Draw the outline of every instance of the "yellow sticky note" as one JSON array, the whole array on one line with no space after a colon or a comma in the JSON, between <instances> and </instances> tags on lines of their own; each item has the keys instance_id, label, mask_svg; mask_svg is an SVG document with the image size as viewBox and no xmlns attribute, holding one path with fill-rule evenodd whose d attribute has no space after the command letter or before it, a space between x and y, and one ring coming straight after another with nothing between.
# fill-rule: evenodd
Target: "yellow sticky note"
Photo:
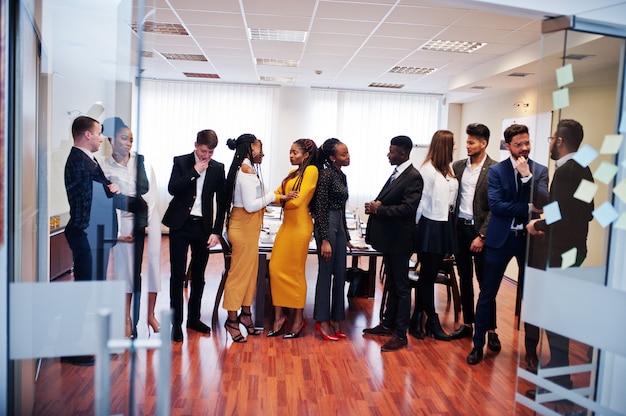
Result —
<instances>
[{"instance_id":1,"label":"yellow sticky note","mask_svg":"<svg viewBox=\"0 0 626 416\"><path fill-rule=\"evenodd\" d=\"M561 265L561 269L565 269L575 264L576 261L577 251L576 247L574 247L569 250L561 254L562 260Z\"/></svg>"},{"instance_id":2,"label":"yellow sticky note","mask_svg":"<svg viewBox=\"0 0 626 416\"><path fill-rule=\"evenodd\" d=\"M626 212L623 212L615 223L613 224L614 228L620 229L622 230L626 230Z\"/></svg>"},{"instance_id":3,"label":"yellow sticky note","mask_svg":"<svg viewBox=\"0 0 626 416\"><path fill-rule=\"evenodd\" d=\"M618 151L623 140L623 136L620 134L606 134L600 151L601 154L616 154Z\"/></svg>"},{"instance_id":4,"label":"yellow sticky note","mask_svg":"<svg viewBox=\"0 0 626 416\"><path fill-rule=\"evenodd\" d=\"M556 69L556 73L557 83L558 87L562 87L569 84L573 82L574 79L572 67L572 64L568 64L560 68Z\"/></svg>"},{"instance_id":5,"label":"yellow sticky note","mask_svg":"<svg viewBox=\"0 0 626 416\"><path fill-rule=\"evenodd\" d=\"M626 203L626 179L623 179L618 185L613 188L613 192L622 202Z\"/></svg>"},{"instance_id":6,"label":"yellow sticky note","mask_svg":"<svg viewBox=\"0 0 626 416\"><path fill-rule=\"evenodd\" d=\"M618 167L614 164L609 162L603 161L598 167L594 173L593 178L603 183L608 184L611 182L618 171Z\"/></svg>"},{"instance_id":7,"label":"yellow sticky note","mask_svg":"<svg viewBox=\"0 0 626 416\"><path fill-rule=\"evenodd\" d=\"M553 91L553 109L556 110L568 107L569 105L569 92L568 88L564 88L559 90Z\"/></svg>"},{"instance_id":8,"label":"yellow sticky note","mask_svg":"<svg viewBox=\"0 0 626 416\"><path fill-rule=\"evenodd\" d=\"M577 189L574 194L574 198L578 199L587 203L591 202L599 186L593 182L583 179L580 183Z\"/></svg>"}]
</instances>

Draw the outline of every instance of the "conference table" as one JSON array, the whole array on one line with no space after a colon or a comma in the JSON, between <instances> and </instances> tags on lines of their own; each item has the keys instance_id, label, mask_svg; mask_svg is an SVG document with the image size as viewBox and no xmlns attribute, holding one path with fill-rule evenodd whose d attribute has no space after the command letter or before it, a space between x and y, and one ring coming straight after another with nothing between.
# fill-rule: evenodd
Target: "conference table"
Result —
<instances>
[{"instance_id":1,"label":"conference table","mask_svg":"<svg viewBox=\"0 0 626 416\"><path fill-rule=\"evenodd\" d=\"M268 266L269 261L268 257L271 253L275 236L281 223L281 209L277 207L269 207L265 214L259 242L259 262L257 278L257 288L255 300L253 305L254 311L254 324L257 329L263 329L264 314L266 305L267 294L269 293ZM351 243L355 247L346 254L351 257L352 267L358 267L360 257L368 257L368 283L367 298L373 298L375 293L378 256L383 255L364 242L364 226L355 214L346 210L347 225L351 236ZM316 241L312 238L309 247L309 254L317 255ZM307 301L313 302L313 298Z\"/></svg>"}]
</instances>

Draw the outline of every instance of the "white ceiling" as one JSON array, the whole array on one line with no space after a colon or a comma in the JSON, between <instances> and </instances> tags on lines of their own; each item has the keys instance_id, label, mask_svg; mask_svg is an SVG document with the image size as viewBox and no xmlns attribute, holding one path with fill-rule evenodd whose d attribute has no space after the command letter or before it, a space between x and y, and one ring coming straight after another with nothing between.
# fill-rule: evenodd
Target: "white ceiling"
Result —
<instances>
[{"instance_id":1,"label":"white ceiling","mask_svg":"<svg viewBox=\"0 0 626 416\"><path fill-rule=\"evenodd\" d=\"M449 102L463 102L538 84L538 59L541 53L541 22L548 16L579 14L593 16L626 16L626 2L606 0L584 1L526 1L522 10L516 1L503 0L490 2L466 0L429 2L421 0L232 0L209 1L190 0L147 0L145 20L163 23L179 23L187 30L188 36L145 33L143 51L152 52L152 57L142 57L143 77L157 79L256 84L277 84L293 86L421 93L445 94ZM594 36L584 35L578 53L591 49L595 57L580 62L592 68L614 65L618 58L613 47L603 56L603 45ZM304 31L308 34L304 43L249 40L248 28ZM434 39L485 42L485 46L472 53L435 52L420 49L429 41ZM436 70L428 75L408 75L388 72L394 66L428 67ZM256 58L298 60L298 67L282 67L256 64ZM170 60L164 57L166 53L202 54L207 61ZM563 44L547 38L543 42L544 54L557 53ZM219 79L187 78L184 72L217 74ZM373 83L405 84L401 89L372 88L367 86ZM260 81L262 76L294 78L286 83ZM525 78L509 77L509 73L522 71L534 74ZM560 60L554 59L553 66L561 65Z\"/></svg>"}]
</instances>

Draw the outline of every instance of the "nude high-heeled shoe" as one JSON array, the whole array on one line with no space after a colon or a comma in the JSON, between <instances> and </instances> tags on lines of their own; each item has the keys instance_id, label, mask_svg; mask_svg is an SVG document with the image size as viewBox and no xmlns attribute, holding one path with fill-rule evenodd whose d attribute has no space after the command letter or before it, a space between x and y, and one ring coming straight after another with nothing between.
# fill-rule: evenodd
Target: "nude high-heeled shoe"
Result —
<instances>
[{"instance_id":1,"label":"nude high-heeled shoe","mask_svg":"<svg viewBox=\"0 0 626 416\"><path fill-rule=\"evenodd\" d=\"M129 318L126 319L125 332L125 337L128 338L134 338L132 327L132 320Z\"/></svg>"},{"instance_id":2,"label":"nude high-heeled shoe","mask_svg":"<svg viewBox=\"0 0 626 416\"><path fill-rule=\"evenodd\" d=\"M160 324L155 315L153 314L148 316L148 333L150 337L150 330L151 328L154 333L159 333L160 331Z\"/></svg>"}]
</instances>

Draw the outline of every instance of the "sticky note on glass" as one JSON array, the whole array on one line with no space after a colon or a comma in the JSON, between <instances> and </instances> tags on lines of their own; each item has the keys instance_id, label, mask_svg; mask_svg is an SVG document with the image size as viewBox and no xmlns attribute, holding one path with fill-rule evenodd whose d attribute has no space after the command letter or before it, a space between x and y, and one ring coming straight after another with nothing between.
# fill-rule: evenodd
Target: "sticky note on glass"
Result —
<instances>
[{"instance_id":1,"label":"sticky note on glass","mask_svg":"<svg viewBox=\"0 0 626 416\"><path fill-rule=\"evenodd\" d=\"M549 225L558 221L562 219L562 217L558 202L554 201L543 207L545 219L546 224Z\"/></svg>"},{"instance_id":2,"label":"sticky note on glass","mask_svg":"<svg viewBox=\"0 0 626 416\"><path fill-rule=\"evenodd\" d=\"M603 183L608 184L611 182L618 171L618 167L614 164L609 162L603 161L598 167L594 173L593 178Z\"/></svg>"},{"instance_id":3,"label":"sticky note on glass","mask_svg":"<svg viewBox=\"0 0 626 416\"><path fill-rule=\"evenodd\" d=\"M583 179L582 179L578 187L573 196L577 199L587 203L590 203L593 199L598 188L598 185L593 182Z\"/></svg>"},{"instance_id":4,"label":"sticky note on glass","mask_svg":"<svg viewBox=\"0 0 626 416\"><path fill-rule=\"evenodd\" d=\"M605 228L617 219L619 215L613 206L607 201L598 208L592 212L593 216L603 228Z\"/></svg>"},{"instance_id":5,"label":"sticky note on glass","mask_svg":"<svg viewBox=\"0 0 626 416\"><path fill-rule=\"evenodd\" d=\"M623 136L619 134L612 134L608 135L605 135L603 143L600 150L600 154L616 154L618 151L623 140Z\"/></svg>"},{"instance_id":6,"label":"sticky note on glass","mask_svg":"<svg viewBox=\"0 0 626 416\"><path fill-rule=\"evenodd\" d=\"M559 90L553 91L553 109L556 110L568 107L569 105L569 92L568 88L564 88Z\"/></svg>"},{"instance_id":7,"label":"sticky note on glass","mask_svg":"<svg viewBox=\"0 0 626 416\"><path fill-rule=\"evenodd\" d=\"M598 153L594 148L587 144L578 150L573 158L577 163L583 167L587 167L593 160L595 160L598 155Z\"/></svg>"},{"instance_id":8,"label":"sticky note on glass","mask_svg":"<svg viewBox=\"0 0 626 416\"><path fill-rule=\"evenodd\" d=\"M574 79L572 67L572 64L568 64L558 69L557 68L556 73L557 83L558 87L562 87L569 84L573 82Z\"/></svg>"},{"instance_id":9,"label":"sticky note on glass","mask_svg":"<svg viewBox=\"0 0 626 416\"><path fill-rule=\"evenodd\" d=\"M562 261L561 264L561 269L565 269L570 267L575 264L577 255L577 251L576 247L574 247L569 250L561 254Z\"/></svg>"},{"instance_id":10,"label":"sticky note on glass","mask_svg":"<svg viewBox=\"0 0 626 416\"><path fill-rule=\"evenodd\" d=\"M614 228L620 229L622 230L626 230L626 212L625 212L621 214L619 218L614 224Z\"/></svg>"},{"instance_id":11,"label":"sticky note on glass","mask_svg":"<svg viewBox=\"0 0 626 416\"><path fill-rule=\"evenodd\" d=\"M619 197L622 202L626 203L626 179L623 179L618 185L613 188L613 193L617 196Z\"/></svg>"}]
</instances>

